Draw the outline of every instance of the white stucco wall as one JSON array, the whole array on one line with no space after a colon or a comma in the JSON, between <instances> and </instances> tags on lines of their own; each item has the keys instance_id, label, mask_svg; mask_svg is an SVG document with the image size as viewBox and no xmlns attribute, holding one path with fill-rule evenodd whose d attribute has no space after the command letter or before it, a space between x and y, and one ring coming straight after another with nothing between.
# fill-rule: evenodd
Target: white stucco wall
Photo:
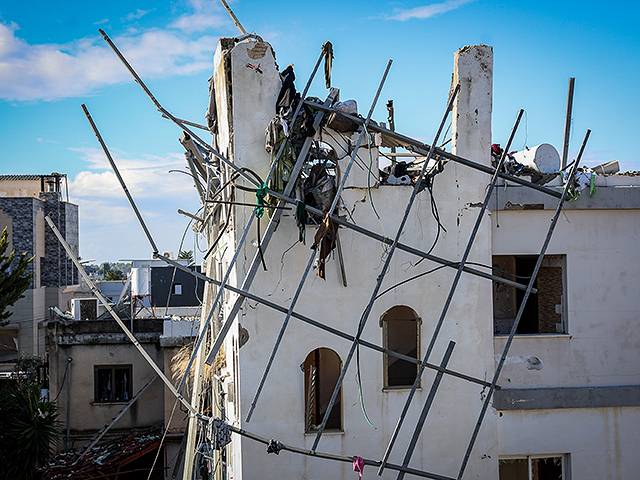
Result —
<instances>
[{"instance_id":1,"label":"white stucco wall","mask_svg":"<svg viewBox=\"0 0 640 480\"><path fill-rule=\"evenodd\" d=\"M320 347L332 348L345 361L351 343L292 318L251 422L246 424L245 417L285 315L248 300L224 344L228 417L233 423L265 437L310 449L315 436L304 434L304 375L300 367L309 352ZM274 106L280 84L269 50L260 64L263 76L246 66L251 43L240 43L231 52L233 99L228 98L227 79L219 69L214 74L221 132L219 143L221 152L231 152L234 163L249 166L263 176L268 171L269 157L264 150L264 130L275 111ZM340 229L348 287L343 287L334 252L328 263L326 281L311 273L295 310L351 334L356 332L358 320L371 295L387 249L377 242L347 229ZM356 380L356 361L352 362L342 387L343 432L326 432L317 450L373 458L381 458L409 390L383 391L383 356L361 347L360 362L365 406L375 429L368 425L361 411ZM484 399L481 386L453 378L444 377L409 466L455 477ZM448 367L482 379L491 378L493 369L491 282L464 274L429 361L439 364L450 338L457 342ZM463 92L454 112L457 123L457 153L489 164L492 54L489 46L462 51L458 78L462 78ZM432 253L455 261L462 255L479 209L472 205L482 200L489 177L451 163L436 179L435 195L446 232ZM286 211L265 255L268 271L260 269L250 291L285 306L289 305L309 257L315 228L307 227L307 245L297 244L298 232L292 213ZM230 463L234 478L349 478L354 475L351 465L290 454L266 455L264 445L233 435ZM456 270L447 267L384 295L375 303L362 339L382 345L381 315L394 305L408 305L422 317L420 357L424 355ZM381 218L379 222L369 204L367 188L350 188L342 196L356 224L393 238L411 193L411 187L383 186L370 192ZM497 478L497 431L495 415L489 412L470 461L466 478ZM400 241L427 251L437 233L427 192L420 193ZM389 461L400 463L435 374L427 369ZM382 289L437 266L426 261L412 268L418 259L397 249ZM220 241L229 245L220 255L224 272L234 252L234 246L252 210L248 207L235 207L234 232ZM491 264L489 214L484 217L469 261ZM257 248L247 241L230 281L240 283ZM249 333L249 340L238 352L239 323ZM214 62L218 69L224 64L223 50L219 48ZM238 193L238 201L255 202L255 195ZM464 109L480 112L460 119ZM397 472L387 470L382 478L395 478ZM227 294L226 312L235 298ZM231 113L233 124L224 125ZM248 236L252 240L257 234L254 229ZM266 214L262 222L263 232L267 222Z\"/></svg>"},{"instance_id":2,"label":"white stucco wall","mask_svg":"<svg viewBox=\"0 0 640 480\"><path fill-rule=\"evenodd\" d=\"M516 335L509 353L510 357L535 355L545 363L541 370L527 370L523 362L516 362L505 366L499 383L506 388L637 386L640 382L640 334L637 328L640 312L640 300L638 296L640 253L637 247L640 231L637 210L566 210L559 221L547 253L566 255L566 287L567 335ZM611 479L636 478L640 463L636 453L640 428L640 407L609 407L605 408L569 408L542 410L510 410L499 413L499 455L569 454L572 479L594 478ZM493 254L500 255L536 254L542 245L553 210L493 212ZM503 349L507 337L496 337L494 341L496 357Z\"/></svg>"},{"instance_id":3,"label":"white stucco wall","mask_svg":"<svg viewBox=\"0 0 640 480\"><path fill-rule=\"evenodd\" d=\"M502 377L510 380L509 388L541 386L551 387L629 385L640 383L640 332L636 329L640 310L638 291L640 283L640 252L637 247L640 236L640 224L637 210L572 210L565 212L558 222L547 253L566 255L567 335L536 335L516 336L508 355L536 355L546 364L542 370L527 370L522 363L504 366ZM547 210L529 211L499 211L497 215L500 227L496 228L496 213L493 214L493 255L538 254L554 211ZM495 337L496 354L504 349L505 337Z\"/></svg>"}]
</instances>

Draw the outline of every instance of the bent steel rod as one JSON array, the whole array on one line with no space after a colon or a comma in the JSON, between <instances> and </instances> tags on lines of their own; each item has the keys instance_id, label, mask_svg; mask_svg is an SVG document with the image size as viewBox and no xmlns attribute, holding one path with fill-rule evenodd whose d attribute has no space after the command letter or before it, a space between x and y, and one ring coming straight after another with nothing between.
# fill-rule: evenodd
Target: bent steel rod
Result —
<instances>
[{"instance_id":1,"label":"bent steel rod","mask_svg":"<svg viewBox=\"0 0 640 480\"><path fill-rule=\"evenodd\" d=\"M424 362L427 362L433 350L441 328L444 322L460 279L462 275L462 271L470 253L478 231L481 225L494 188L498 177L498 173L502 167L524 111L521 109L518 115L515 123L510 133L509 138L499 162L488 188L485 193L483 204L477 216L475 223L448 294L437 323L432 334L430 341L424 356ZM416 377L405 403L382 460L382 464L378 471L378 475L382 474L384 470L385 464L391 453L396 440L414 396L421 377L424 371L424 366L420 366Z\"/></svg>"},{"instance_id":2,"label":"bent steel rod","mask_svg":"<svg viewBox=\"0 0 640 480\"><path fill-rule=\"evenodd\" d=\"M234 320L242 306L244 300L241 296L234 303L222 327L218 333L205 361L211 366ZM284 191L284 195L288 197L294 189L296 181L301 171L309 149L313 141L313 137L307 137L299 154ZM264 251L267 247L282 215L282 209L276 209L273 216L270 221L260 243ZM254 256L242 284L242 290L248 290L252 283L258 270L261 260L259 250L254 255ZM331 104L338 94L338 89L332 89L324 103ZM317 130L324 115L324 112L318 112L315 117L313 126ZM284 202L280 201L277 206L284 206Z\"/></svg>"},{"instance_id":3,"label":"bent steel rod","mask_svg":"<svg viewBox=\"0 0 640 480\"><path fill-rule=\"evenodd\" d=\"M201 330L179 387L179 392L183 387L195 360L199 353L200 347L207 333L216 308L220 301L224 289L219 289L212 304L205 323L201 326ZM262 257L261 251L267 248L273 232L278 223L282 213L281 209L276 209L274 214L269 223L263 240L260 244L261 248L255 254L244 283L248 281L250 286ZM257 210L253 211L248 220L241 238L237 245L236 250L228 267L222 282L223 287L231 274L251 226ZM306 157L311 142L307 137L296 163L297 171L292 172L290 180L284 192L290 194ZM230 328L235 315L230 315L226 320L216 338L214 345L220 340L218 348L219 349ZM265 183L268 184L275 170L280 156L288 139L284 139L267 175ZM302 94L306 95L323 57L321 54ZM298 114L303 102L299 102L294 115ZM319 122L323 115L319 112L320 119L315 119L314 124ZM236 302L240 301L242 296Z\"/></svg>"},{"instance_id":4,"label":"bent steel rod","mask_svg":"<svg viewBox=\"0 0 640 480\"><path fill-rule=\"evenodd\" d=\"M406 451L402 466L407 468L408 466L414 451L421 431L440 384L443 374L438 372L433 382L427 399L417 423L407 451ZM456 342L450 341L441 363L440 366L444 368L446 367L451 357L455 343ZM400 471L397 477L397 480L402 480L404 477L406 472ZM384 462L381 462L381 469Z\"/></svg>"},{"instance_id":5,"label":"bent steel rod","mask_svg":"<svg viewBox=\"0 0 640 480\"><path fill-rule=\"evenodd\" d=\"M300 320L305 323L352 342L356 340L354 336L294 311L290 315ZM240 289L227 284L223 287L231 292L285 314L288 313L288 309L276 303L249 292ZM221 282L189 268L159 253L156 257L177 268L195 277L221 287ZM421 360L399 353L392 351L365 340L358 340L361 346L413 363L417 365L421 364ZM427 363L425 367L437 371L441 371L446 374L455 377L486 387L491 386L489 382L460 373L452 370L444 369L434 364ZM501 388L497 385L497 389Z\"/></svg>"},{"instance_id":6,"label":"bent steel rod","mask_svg":"<svg viewBox=\"0 0 640 480\"><path fill-rule=\"evenodd\" d=\"M281 342L298 299L307 279L316 255L316 249L313 249L309 258L308 262L290 305L286 316L284 320L264 371L246 417L246 421L249 422L251 418L263 388ZM367 128L389 71L393 60L389 60L364 124L355 147L341 181L328 212L333 212L338 204L340 197L345 185L350 171L357 155L358 150L364 137L367 132ZM321 248L318 244L317 249Z\"/></svg>"},{"instance_id":7,"label":"bent steel rod","mask_svg":"<svg viewBox=\"0 0 640 480\"><path fill-rule=\"evenodd\" d=\"M412 150L424 157L431 148L429 145L395 131L389 130L379 125L372 124L369 128L372 131L381 133L402 143L412 147ZM495 169L445 151L437 147L435 149L435 155L448 159L491 175L495 174ZM521 178L500 172L499 177L505 180L534 189L554 197L560 198L561 194L560 192L528 181ZM363 123L362 119L345 113L339 112L344 116L359 124ZM328 112L333 112L338 111L334 108L327 108L322 106L316 105L317 109L324 109ZM314 107L314 103L308 101L307 104Z\"/></svg>"},{"instance_id":8,"label":"bent steel rod","mask_svg":"<svg viewBox=\"0 0 640 480\"><path fill-rule=\"evenodd\" d=\"M533 272L508 338L494 374L491 386L484 401L461 466L457 479L461 480L479 432L496 384L501 373L504 363L522 316L534 282L536 278L545 254L553 234L563 207L568 191L572 186L576 171L590 135L591 131L587 131L574 165L570 173L565 186L563 190L563 194L559 202L544 241Z\"/></svg>"},{"instance_id":9,"label":"bent steel rod","mask_svg":"<svg viewBox=\"0 0 640 480\"><path fill-rule=\"evenodd\" d=\"M127 198L152 248L154 253L158 252L158 249L141 215L137 207L118 170L114 161L85 104L82 104L81 107L93 130L119 182L122 187Z\"/></svg>"},{"instance_id":10,"label":"bent steel rod","mask_svg":"<svg viewBox=\"0 0 640 480\"><path fill-rule=\"evenodd\" d=\"M363 332L377 296L389 267L401 235L402 235L411 210L415 200L418 194L430 159L433 154L434 147L432 147L423 165L407 205L403 216L397 231L394 241L387 254L384 265L382 269L368 303L359 322L356 337L356 341L353 342L333 392L331 398L319 429L313 444L312 450L316 449L321 437L345 377L347 370L355 352L358 347L359 340ZM433 141L433 145L437 144L440 135L451 110L456 97L460 89L460 85L456 85L455 89L448 102L447 107Z\"/></svg>"},{"instance_id":11,"label":"bent steel rod","mask_svg":"<svg viewBox=\"0 0 640 480\"><path fill-rule=\"evenodd\" d=\"M164 109L126 59L109 37L101 28L99 31L105 40L112 49L116 55L128 70L150 99L154 104L159 112L165 117L169 119L200 144L200 146L221 160L228 166L234 170L239 170L238 166L231 162L209 145L190 129L180 120ZM256 180L244 172L240 174L257 187L260 186Z\"/></svg>"},{"instance_id":12,"label":"bent steel rod","mask_svg":"<svg viewBox=\"0 0 640 480\"><path fill-rule=\"evenodd\" d=\"M290 452L321 459L331 460L349 463L353 463L353 457L320 452L313 452L306 449L299 448L280 443L281 449ZM425 478L430 478L436 480L456 480L452 478L429 472L393 464L388 464L388 468L393 470L402 471L409 474ZM270 439L265 438L232 425L228 425L230 430L235 433L266 445L270 444ZM364 459L365 466L378 466L381 462L369 459Z\"/></svg>"},{"instance_id":13,"label":"bent steel rod","mask_svg":"<svg viewBox=\"0 0 640 480\"><path fill-rule=\"evenodd\" d=\"M158 365L154 362L135 337L122 321L93 282L86 273L83 266L75 255L71 248L53 222L49 216L45 216L45 219L70 258L77 268L80 275L107 310L139 352L170 390L187 408L192 414L196 413L189 402L179 393L171 382L164 374Z\"/></svg>"}]
</instances>

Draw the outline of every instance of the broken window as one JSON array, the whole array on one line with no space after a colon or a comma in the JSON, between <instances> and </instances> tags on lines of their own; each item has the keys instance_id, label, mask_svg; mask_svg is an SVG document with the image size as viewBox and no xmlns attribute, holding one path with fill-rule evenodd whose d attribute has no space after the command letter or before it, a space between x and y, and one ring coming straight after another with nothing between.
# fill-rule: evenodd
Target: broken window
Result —
<instances>
[{"instance_id":1,"label":"broken window","mask_svg":"<svg viewBox=\"0 0 640 480\"><path fill-rule=\"evenodd\" d=\"M94 371L95 399L95 403L124 402L128 402L132 397L132 365L115 365L113 366L95 366Z\"/></svg>"},{"instance_id":2,"label":"broken window","mask_svg":"<svg viewBox=\"0 0 640 480\"><path fill-rule=\"evenodd\" d=\"M326 412L342 368L342 361L336 352L327 348L319 348L309 353L303 364L305 380L305 431L309 433L318 430ZM325 427L326 430L342 430L341 390L339 391Z\"/></svg>"},{"instance_id":3,"label":"broken window","mask_svg":"<svg viewBox=\"0 0 640 480\"><path fill-rule=\"evenodd\" d=\"M499 459L499 480L559 480L563 479L567 480L568 475L563 476L563 469L565 468L567 455L558 455L560 456L544 457L529 456L521 458Z\"/></svg>"},{"instance_id":4,"label":"broken window","mask_svg":"<svg viewBox=\"0 0 640 480\"><path fill-rule=\"evenodd\" d=\"M567 333L565 316L565 273L566 255L548 255L544 257L534 285L538 292L530 294L517 330L516 334L546 334ZM500 283L494 282L493 308L494 312L494 334L499 335L509 335L524 296L525 291ZM537 256L495 255L493 259L494 274L526 285L531 277L537 260Z\"/></svg>"},{"instance_id":5,"label":"broken window","mask_svg":"<svg viewBox=\"0 0 640 480\"><path fill-rule=\"evenodd\" d=\"M419 354L419 330L420 319L413 309L406 306L395 306L386 312L381 319L381 325L383 329L384 346L389 350L409 356L417 359ZM408 388L412 386L417 376L418 364L384 354L384 388Z\"/></svg>"}]
</instances>

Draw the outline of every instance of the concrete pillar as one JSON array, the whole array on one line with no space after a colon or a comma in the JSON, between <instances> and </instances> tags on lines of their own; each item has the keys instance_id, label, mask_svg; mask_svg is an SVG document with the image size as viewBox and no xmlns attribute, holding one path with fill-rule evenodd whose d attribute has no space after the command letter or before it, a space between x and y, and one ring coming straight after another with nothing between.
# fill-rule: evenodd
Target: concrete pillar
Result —
<instances>
[{"instance_id":1,"label":"concrete pillar","mask_svg":"<svg viewBox=\"0 0 640 480\"><path fill-rule=\"evenodd\" d=\"M461 85L452 113L452 151L456 154L487 166L491 166L491 130L493 55L492 47L483 45L463 47L455 53L453 82ZM469 332L473 332L478 357L483 359L483 365L475 374L492 378L495 369L493 343L492 285L490 281L463 274L456 295L459 302L461 295L471 299L477 305L470 317L455 319ZM458 227L457 250L460 257L465 248L478 215L491 176L461 165L448 165L447 169L454 167L457 197L457 223ZM465 478L498 478L497 419L494 409L489 408L468 463ZM491 265L491 241L490 212L486 211L473 245L468 261ZM481 408L482 394L473 407L473 418L477 419ZM465 425L465 431L471 432L474 425ZM463 450L467 447L470 438L466 438Z\"/></svg>"},{"instance_id":2,"label":"concrete pillar","mask_svg":"<svg viewBox=\"0 0 640 480\"><path fill-rule=\"evenodd\" d=\"M455 65L453 83L460 83L461 89L453 108L452 141L452 151L456 154L486 165L490 165L492 96L493 60L493 50L491 46L477 45L464 47L456 52L454 61Z\"/></svg>"}]
</instances>

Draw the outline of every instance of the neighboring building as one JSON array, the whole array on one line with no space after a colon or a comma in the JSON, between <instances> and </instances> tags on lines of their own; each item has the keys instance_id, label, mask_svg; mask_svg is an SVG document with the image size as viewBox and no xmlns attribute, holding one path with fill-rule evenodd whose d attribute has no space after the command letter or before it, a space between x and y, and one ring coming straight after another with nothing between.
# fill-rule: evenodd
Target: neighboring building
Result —
<instances>
[{"instance_id":1,"label":"neighboring building","mask_svg":"<svg viewBox=\"0 0 640 480\"><path fill-rule=\"evenodd\" d=\"M176 315L183 316L199 316L204 290L204 281L197 278L160 260L132 259L131 282L131 293L134 304L135 317L139 317ZM200 266L190 265L190 260L176 260L182 265L196 272L200 272ZM171 252L166 252L168 257L172 258Z\"/></svg>"},{"instance_id":2,"label":"neighboring building","mask_svg":"<svg viewBox=\"0 0 640 480\"><path fill-rule=\"evenodd\" d=\"M563 471L562 479L603 478L620 479L635 478L640 465L636 452L640 439L640 290L640 248L640 177L632 172L613 175L597 175L595 195L591 199L585 189L577 201L568 203L555 231L537 280L538 293L528 303L499 383L504 388L494 394L493 405L498 412L498 430L501 479L527 479L527 469L539 472ZM518 186L506 186L494 198L492 217L492 253L495 267L520 275L530 275L532 255L537 255L555 206L545 195ZM512 289L494 285L495 355L501 354L506 341L505 330L521 302ZM540 479L558 478L540 473Z\"/></svg>"},{"instance_id":3,"label":"neighboring building","mask_svg":"<svg viewBox=\"0 0 640 480\"><path fill-rule=\"evenodd\" d=\"M32 284L25 294L11 309L13 313L8 326L0 328L0 356L3 362L12 362L19 353L44 355L42 322L49 318L49 307L59 307L62 311L70 308L69 302L78 288L78 272L51 230L45 226L44 216L50 216L74 251L78 253L78 206L63 200L62 181L66 176L54 173L50 175L0 175L0 229L8 228L11 249L16 250L16 256L24 252L35 257L29 266L28 273L34 273ZM11 371L12 367L10 363L2 367L3 371Z\"/></svg>"},{"instance_id":4,"label":"neighboring building","mask_svg":"<svg viewBox=\"0 0 640 480\"><path fill-rule=\"evenodd\" d=\"M167 427L166 436L162 444L163 451L159 459L158 468L173 467L185 427L184 415L175 408L176 399L165 387L163 383L114 320L107 314L97 320L78 321L62 316L48 322L46 336L49 367L49 384L51 395L56 396L64 433L57 451L73 449L80 453L106 426L110 427L100 439L100 444L154 427ZM120 314L144 349L169 377L180 372L176 363L181 349L192 342L199 322L156 318L136 318L133 322L125 316L130 307L126 306ZM158 447L157 442L152 449L145 452L149 467L156 455ZM91 478L76 471L73 478ZM126 407L126 411L114 422L114 417ZM65 463L63 456L53 463ZM92 451L88 455L96 459L96 453ZM133 401L137 394L146 386L145 390Z\"/></svg>"},{"instance_id":5,"label":"neighboring building","mask_svg":"<svg viewBox=\"0 0 640 480\"><path fill-rule=\"evenodd\" d=\"M597 176L597 196L566 204L537 281L538 294L531 299L499 381L500 386L485 417L463 478L514 480L526 479L633 478L640 465L635 449L640 440L640 335L635 327L640 315L638 253L640 193L639 176ZM234 426L309 451L352 342L291 318L250 423L246 418L285 316L259 302L247 301L235 319L214 364L215 380L223 393L211 404L202 400L196 388L192 404L201 411L211 410ZM269 44L221 38L214 59L213 87L218 124L215 145L233 162L266 178L271 159L262 146L263 133L274 115L282 81ZM317 451L379 460L382 456L416 375L416 365L361 347L345 379ZM521 296L513 289L478 276L463 274L429 360L438 365L450 341L456 341L448 368L490 382ZM417 257L398 249L361 339L417 359L425 356L456 270L445 267L387 292L388 288L435 266L426 262L416 268ZM353 336L389 248L351 229L339 228L340 251L326 264L325 281L312 272L293 310ZM526 188L502 185L494 194L492 210L482 220L468 261L520 277L531 276L531 258L539 254L556 202ZM450 160L434 181L433 194L444 230L439 231L427 190L419 194L400 241L426 252L439 235L433 254L455 263L462 256L491 177ZM455 479L486 394L486 387L445 374L408 467ZM492 47L477 46L462 48L456 55L453 81L461 86L452 115L452 153L491 167ZM381 184L378 174L378 143L365 141L342 196L341 214L357 225L393 239L413 186ZM245 436L233 435L231 443L220 453L216 479L356 478L351 464L293 454L267 455L263 444ZM288 308L308 262L315 227L306 226L306 244L296 242L300 233L292 212L285 212L264 255L266 270L260 267L249 291ZM236 189L231 199L239 204L228 211L218 206L207 213L207 237L228 247L204 266L207 275L220 281L237 253L239 260L230 271L229 284L240 288L248 274L252 258L258 256L257 242L238 243L252 212L255 194ZM426 369L389 461L400 466L422 406L426 403L437 372ZM332 146L342 173L356 138L323 126L315 137ZM213 318L214 338L236 302L237 295L226 292ZM208 317L218 288L208 283L204 295L203 319ZM197 459L198 443L187 447L187 476ZM398 473L387 469L381 478L395 478ZM254 225L247 238L259 236Z\"/></svg>"},{"instance_id":6,"label":"neighboring building","mask_svg":"<svg viewBox=\"0 0 640 480\"><path fill-rule=\"evenodd\" d=\"M71 316L57 311L55 319L48 321L46 341L49 370L49 389L51 398L56 398L65 435L57 447L58 451L75 449L74 454L58 456L44 478L59 478L60 472L74 472L74 478L91 478L90 471L75 472L70 464L95 439L102 448L87 454L95 459L120 438L127 449L138 441L130 435L138 432L150 441L136 461L139 468L149 468L158 453L158 447L162 448L156 467L171 474L181 456L179 452L186 424L184 416L177 409L176 400L119 326L96 298L88 297L73 299ZM151 260L134 260L130 280L111 282L96 282L101 292L155 363L177 383L181 377L182 362L189 357L190 345L198 331L199 300L196 295L202 295L203 282L162 262ZM148 432L153 427L166 436L162 442ZM116 469L130 460L117 457L118 461L111 467ZM185 267L190 262L180 261Z\"/></svg>"}]
</instances>

